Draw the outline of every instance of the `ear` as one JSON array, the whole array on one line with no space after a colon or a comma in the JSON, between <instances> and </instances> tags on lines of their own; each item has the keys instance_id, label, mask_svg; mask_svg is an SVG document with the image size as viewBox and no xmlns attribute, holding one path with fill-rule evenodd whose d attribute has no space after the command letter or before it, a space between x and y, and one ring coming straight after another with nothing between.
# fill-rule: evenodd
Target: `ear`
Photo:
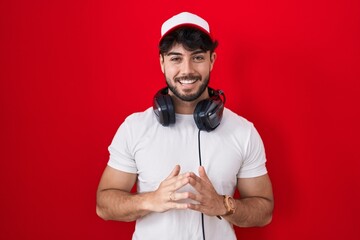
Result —
<instances>
[{"instance_id":1,"label":"ear","mask_svg":"<svg viewBox=\"0 0 360 240\"><path fill-rule=\"evenodd\" d=\"M164 73L164 59L162 55L163 54L159 54L159 59L162 72Z\"/></svg>"},{"instance_id":2,"label":"ear","mask_svg":"<svg viewBox=\"0 0 360 240\"><path fill-rule=\"evenodd\" d=\"M210 57L210 62L211 66L210 67L210 72L213 68L214 64L217 57L217 54L214 52L213 52Z\"/></svg>"}]
</instances>

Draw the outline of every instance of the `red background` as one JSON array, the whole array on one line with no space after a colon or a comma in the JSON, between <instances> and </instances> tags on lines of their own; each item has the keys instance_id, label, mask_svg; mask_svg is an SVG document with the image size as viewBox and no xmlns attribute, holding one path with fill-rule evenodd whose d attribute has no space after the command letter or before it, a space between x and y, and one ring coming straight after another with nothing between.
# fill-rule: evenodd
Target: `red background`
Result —
<instances>
[{"instance_id":1,"label":"red background","mask_svg":"<svg viewBox=\"0 0 360 240\"><path fill-rule=\"evenodd\" d=\"M356 0L240 1L135 1L131 3L118 1L28 1L14 0L0 2L0 157L0 239L130 239L135 223L105 222L95 215L95 195L98 182L108 159L107 148L119 125L128 114L151 107L152 95L165 83L159 67L157 45L162 21L180 11L192 11L206 18L219 42L218 57L212 76L212 87L223 89L227 95L227 106L253 122L262 136L266 147L269 171L273 184L276 203L273 222L265 228L236 229L239 239L357 239L360 234L358 218L360 214L359 172L360 168L359 148L360 12L360 2Z\"/></svg>"}]
</instances>

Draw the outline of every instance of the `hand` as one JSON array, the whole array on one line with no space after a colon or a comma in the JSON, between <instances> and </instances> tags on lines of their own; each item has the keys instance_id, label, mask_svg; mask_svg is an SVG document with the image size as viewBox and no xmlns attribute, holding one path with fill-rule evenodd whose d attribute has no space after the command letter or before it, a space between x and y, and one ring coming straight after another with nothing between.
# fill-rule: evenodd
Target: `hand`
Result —
<instances>
[{"instance_id":1,"label":"hand","mask_svg":"<svg viewBox=\"0 0 360 240\"><path fill-rule=\"evenodd\" d=\"M193 173L190 174L190 184L197 190L198 194L190 194L188 197L200 203L198 204L189 204L189 208L203 213L210 216L215 216L224 215L226 212L223 201L223 196L219 195L216 191L206 173L204 167L200 166L199 169L199 176L197 176Z\"/></svg>"},{"instance_id":2,"label":"hand","mask_svg":"<svg viewBox=\"0 0 360 240\"><path fill-rule=\"evenodd\" d=\"M176 191L184 186L189 183L190 178L190 173L179 174L180 172L180 166L177 164L170 174L165 180L161 182L157 190L153 192L149 193L148 204L148 210L156 212L163 212L167 211L171 209L186 209L189 205L185 203L179 203L176 201L189 198L189 192L177 193Z\"/></svg>"}]
</instances>

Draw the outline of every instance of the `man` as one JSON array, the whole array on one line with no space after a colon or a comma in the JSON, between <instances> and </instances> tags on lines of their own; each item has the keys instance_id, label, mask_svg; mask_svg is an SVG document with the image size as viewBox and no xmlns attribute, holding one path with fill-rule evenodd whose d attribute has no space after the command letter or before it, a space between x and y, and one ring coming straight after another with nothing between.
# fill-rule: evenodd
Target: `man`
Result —
<instances>
[{"instance_id":1,"label":"man","mask_svg":"<svg viewBox=\"0 0 360 240\"><path fill-rule=\"evenodd\" d=\"M164 74L168 88L160 90L154 99L154 107L140 113L130 115L119 128L109 148L110 159L101 179L97 193L97 213L102 219L122 221L136 221L136 228L132 238L141 240L154 239L178 240L193 239L236 239L233 225L242 227L263 226L271 222L273 207L272 189L265 165L266 160L262 140L251 123L224 107L224 97L222 91L216 91L208 87L209 80L216 58L215 50L217 43L211 36L208 22L196 15L185 12L174 16L162 25L162 36L159 44L161 69ZM237 200L232 197L237 187L241 197ZM136 182L137 193L130 192Z\"/></svg>"}]
</instances>

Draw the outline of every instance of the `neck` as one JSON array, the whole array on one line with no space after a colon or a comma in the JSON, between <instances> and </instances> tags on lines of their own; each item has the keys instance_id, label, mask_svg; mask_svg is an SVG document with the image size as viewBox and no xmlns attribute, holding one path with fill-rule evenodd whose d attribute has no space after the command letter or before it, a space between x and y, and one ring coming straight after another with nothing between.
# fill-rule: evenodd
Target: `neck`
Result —
<instances>
[{"instance_id":1,"label":"neck","mask_svg":"<svg viewBox=\"0 0 360 240\"><path fill-rule=\"evenodd\" d=\"M173 95L172 97L174 105L175 111L176 113L181 114L193 114L194 111L196 106L198 103L199 102L205 99L209 98L208 90L206 89L199 98L193 101L187 102L189 101L184 101L180 99Z\"/></svg>"}]
</instances>

